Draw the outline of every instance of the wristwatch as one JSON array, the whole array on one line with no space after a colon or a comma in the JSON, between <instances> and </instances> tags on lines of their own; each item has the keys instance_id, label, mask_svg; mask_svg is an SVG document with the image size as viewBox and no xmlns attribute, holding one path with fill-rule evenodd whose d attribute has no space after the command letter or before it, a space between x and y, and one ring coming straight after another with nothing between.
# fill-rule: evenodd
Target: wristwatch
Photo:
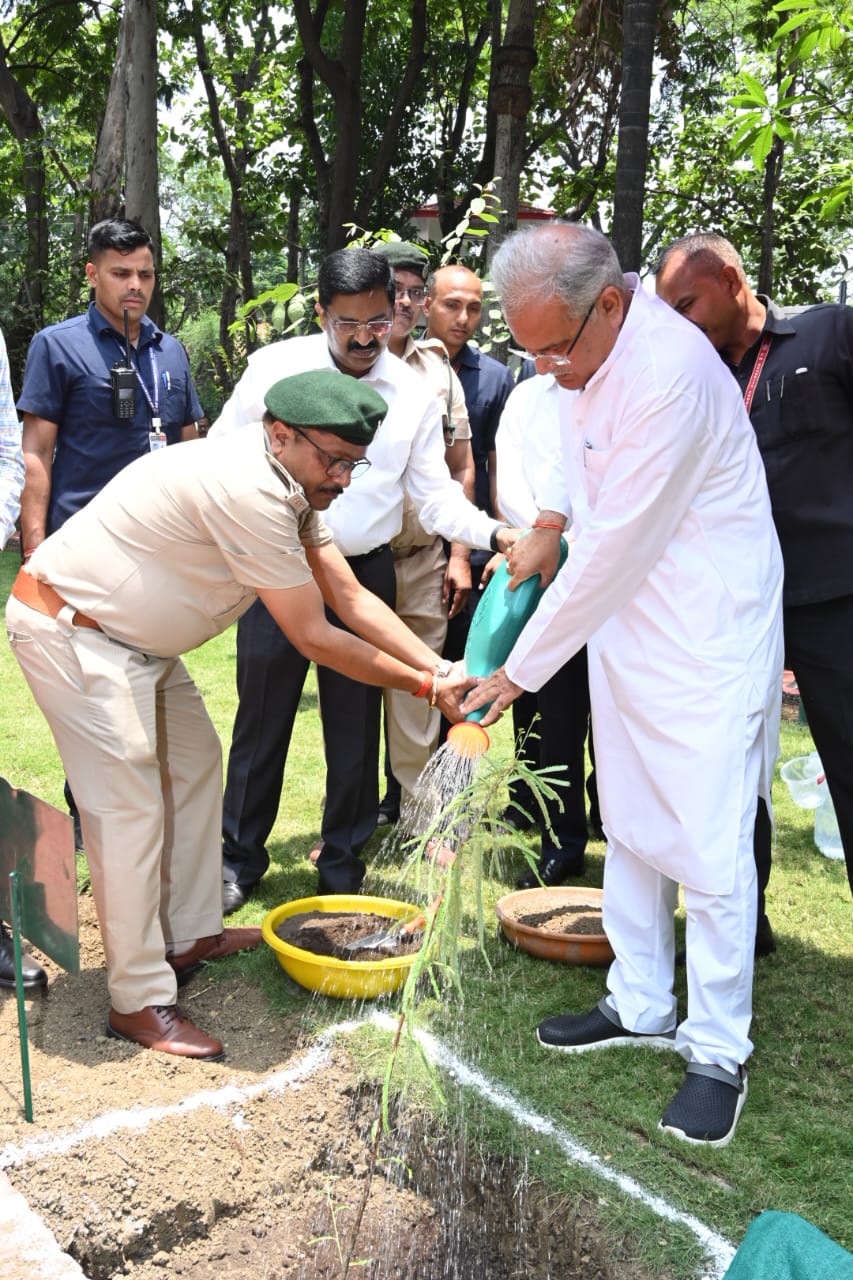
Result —
<instances>
[{"instance_id":1,"label":"wristwatch","mask_svg":"<svg viewBox=\"0 0 853 1280\"><path fill-rule=\"evenodd\" d=\"M500 531L510 527L505 524L497 524L494 528L490 537L490 547L493 552L497 553L501 550L498 544L498 535Z\"/></svg>"}]
</instances>

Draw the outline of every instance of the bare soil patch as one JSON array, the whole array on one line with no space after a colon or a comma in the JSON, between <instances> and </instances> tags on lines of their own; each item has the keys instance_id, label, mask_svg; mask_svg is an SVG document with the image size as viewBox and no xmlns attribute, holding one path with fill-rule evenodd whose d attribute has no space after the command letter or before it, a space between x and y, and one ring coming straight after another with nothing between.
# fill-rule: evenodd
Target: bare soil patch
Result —
<instances>
[{"instance_id":1,"label":"bare soil patch","mask_svg":"<svg viewBox=\"0 0 853 1280\"><path fill-rule=\"evenodd\" d=\"M15 997L0 995L0 1054L5 1065L0 1090L0 1165L91 1280L120 1276L286 1280L332 1280L343 1275L342 1261L352 1245L352 1274L371 1280L552 1280L648 1280L648 1274L623 1252L618 1257L599 1235L591 1206L557 1199L529 1182L514 1162L455 1147L439 1134L410 1135L404 1159L381 1159L369 1179L371 1131L378 1112L375 1091L361 1084L343 1045L331 1048L319 1059L316 1039L299 1019L272 1018L262 993L228 970L220 981L201 973L182 993L183 1004L201 1026L224 1041L228 1059L220 1064L178 1060L105 1037L108 1002L100 941L90 897L81 897L81 976L69 977L46 961L52 979L47 995L27 1000L34 1123L23 1120ZM351 1238L366 1187L369 1191L356 1240Z\"/></svg>"}]
</instances>

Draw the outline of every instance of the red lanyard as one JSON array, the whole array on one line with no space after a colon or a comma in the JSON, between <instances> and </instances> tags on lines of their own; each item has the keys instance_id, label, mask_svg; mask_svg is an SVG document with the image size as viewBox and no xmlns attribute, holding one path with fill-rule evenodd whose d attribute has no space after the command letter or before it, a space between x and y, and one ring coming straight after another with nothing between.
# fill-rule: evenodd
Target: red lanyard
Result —
<instances>
[{"instance_id":1,"label":"red lanyard","mask_svg":"<svg viewBox=\"0 0 853 1280\"><path fill-rule=\"evenodd\" d=\"M762 369L767 357L772 341L772 333L765 333L762 339L749 382L744 395L744 401L747 413L749 414L755 391Z\"/></svg>"}]
</instances>

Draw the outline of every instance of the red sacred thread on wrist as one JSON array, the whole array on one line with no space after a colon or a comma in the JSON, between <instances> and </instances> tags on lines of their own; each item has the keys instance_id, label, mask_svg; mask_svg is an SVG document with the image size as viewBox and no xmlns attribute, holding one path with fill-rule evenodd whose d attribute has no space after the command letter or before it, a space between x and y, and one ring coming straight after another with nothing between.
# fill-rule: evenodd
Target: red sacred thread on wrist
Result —
<instances>
[{"instance_id":1,"label":"red sacred thread on wrist","mask_svg":"<svg viewBox=\"0 0 853 1280\"><path fill-rule=\"evenodd\" d=\"M412 695L417 698L421 698L427 696L432 689L433 683L433 676L431 672L422 671L423 682L418 689Z\"/></svg>"},{"instance_id":2,"label":"red sacred thread on wrist","mask_svg":"<svg viewBox=\"0 0 853 1280\"><path fill-rule=\"evenodd\" d=\"M536 520L532 526L533 529L542 528L555 529L562 533L565 527L555 522L540 521Z\"/></svg>"}]
</instances>

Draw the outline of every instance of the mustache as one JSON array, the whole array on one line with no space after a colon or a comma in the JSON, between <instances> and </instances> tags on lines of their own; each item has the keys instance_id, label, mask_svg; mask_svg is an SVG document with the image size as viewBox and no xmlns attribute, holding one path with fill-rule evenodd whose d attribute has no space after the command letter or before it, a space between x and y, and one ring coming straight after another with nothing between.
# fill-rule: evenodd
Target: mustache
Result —
<instances>
[{"instance_id":1,"label":"mustache","mask_svg":"<svg viewBox=\"0 0 853 1280\"><path fill-rule=\"evenodd\" d=\"M348 346L348 351L367 351L379 349L379 342L374 338L367 344L361 344L354 338L349 341Z\"/></svg>"}]
</instances>

